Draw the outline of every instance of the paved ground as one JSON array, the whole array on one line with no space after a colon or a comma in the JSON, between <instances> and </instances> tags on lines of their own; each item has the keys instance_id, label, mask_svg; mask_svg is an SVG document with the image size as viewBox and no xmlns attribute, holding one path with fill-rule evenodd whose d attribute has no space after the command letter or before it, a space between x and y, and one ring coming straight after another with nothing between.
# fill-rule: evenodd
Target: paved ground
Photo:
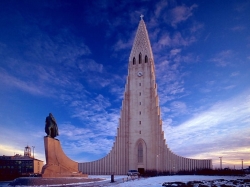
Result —
<instances>
[{"instance_id":1,"label":"paved ground","mask_svg":"<svg viewBox=\"0 0 250 187\"><path fill-rule=\"evenodd\" d=\"M11 186L37 186L39 185L64 186L76 184L87 183L85 184L93 183L99 181L103 181L103 179L84 178L78 178L74 177L70 178L49 178L33 177L35 178L27 177L16 178L13 182L10 183Z\"/></svg>"},{"instance_id":2,"label":"paved ground","mask_svg":"<svg viewBox=\"0 0 250 187\"><path fill-rule=\"evenodd\" d=\"M111 176L90 176L87 178L78 177L62 178L51 178L31 177L21 177L16 179L9 184L12 186L35 186L48 185L52 187L54 186L58 187L59 186L76 186L91 187L108 186L112 186L120 183L124 181L124 178L126 178L126 176L115 176L115 182L111 182Z\"/></svg>"}]
</instances>

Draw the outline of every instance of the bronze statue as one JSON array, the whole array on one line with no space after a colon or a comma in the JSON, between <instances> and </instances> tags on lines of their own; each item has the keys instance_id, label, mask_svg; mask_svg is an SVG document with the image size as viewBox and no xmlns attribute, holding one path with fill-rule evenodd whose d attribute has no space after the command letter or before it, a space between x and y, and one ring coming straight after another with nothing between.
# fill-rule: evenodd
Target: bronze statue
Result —
<instances>
[{"instance_id":1,"label":"bronze statue","mask_svg":"<svg viewBox=\"0 0 250 187\"><path fill-rule=\"evenodd\" d=\"M46 132L48 137L54 138L59 135L58 128L56 121L52 114L53 113L49 113L49 116L46 117L45 124L45 132Z\"/></svg>"}]
</instances>

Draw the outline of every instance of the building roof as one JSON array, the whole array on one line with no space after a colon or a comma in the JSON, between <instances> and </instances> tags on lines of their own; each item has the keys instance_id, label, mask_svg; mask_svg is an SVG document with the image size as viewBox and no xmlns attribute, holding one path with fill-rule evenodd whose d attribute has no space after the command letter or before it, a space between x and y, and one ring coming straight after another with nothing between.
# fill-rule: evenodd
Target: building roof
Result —
<instances>
[{"instance_id":1,"label":"building roof","mask_svg":"<svg viewBox=\"0 0 250 187\"><path fill-rule=\"evenodd\" d=\"M31 157L27 156L24 156L17 154L13 156L5 156L7 155L0 156L0 160L35 160L39 161L44 162L44 161Z\"/></svg>"}]
</instances>

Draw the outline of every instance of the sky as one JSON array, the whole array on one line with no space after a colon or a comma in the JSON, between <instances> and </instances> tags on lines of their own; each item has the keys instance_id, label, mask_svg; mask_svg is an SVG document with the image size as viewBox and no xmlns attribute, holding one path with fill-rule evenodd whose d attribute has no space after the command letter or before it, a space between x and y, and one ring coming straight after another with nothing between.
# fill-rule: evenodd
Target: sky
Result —
<instances>
[{"instance_id":1,"label":"sky","mask_svg":"<svg viewBox=\"0 0 250 187\"><path fill-rule=\"evenodd\" d=\"M180 1L172 0L146 0L136 1L132 0L122 1L115 0L47 1L24 1L2 0L0 4L0 143L0 155L23 154L25 145L34 146L35 157L45 161L45 157L43 137L47 135L44 130L46 116L51 112L57 121L59 132L58 138L65 153L72 159L78 162L92 161L102 158L111 150L116 134L128 69L128 62L136 32L142 13L147 27L154 57L157 84L164 134L168 146L174 153L188 158L213 159L213 168L220 167L220 156L224 167L241 168L243 158L244 167L250 166L250 13L250 0L227 1L191 0Z\"/></svg>"}]
</instances>

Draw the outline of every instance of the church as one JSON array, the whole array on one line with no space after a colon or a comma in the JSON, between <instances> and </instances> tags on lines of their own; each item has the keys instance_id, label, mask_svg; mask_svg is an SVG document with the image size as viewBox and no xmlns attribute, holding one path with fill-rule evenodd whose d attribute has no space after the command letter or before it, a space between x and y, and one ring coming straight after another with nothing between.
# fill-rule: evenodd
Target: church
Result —
<instances>
[{"instance_id":1,"label":"church","mask_svg":"<svg viewBox=\"0 0 250 187\"><path fill-rule=\"evenodd\" d=\"M167 145L162 128L162 124L156 80L154 60L150 42L143 16L141 17L129 58L128 70L128 74L125 87L124 96L120 113L119 124L115 141L111 150L104 158L90 162L79 163L78 166L81 172L89 174L108 174L112 173L118 175L122 175L126 174L128 170L134 169L142 173L146 171L166 172L175 173L179 171L189 171L201 169L212 169L212 160L208 159L193 159L180 156L173 153Z\"/></svg>"}]
</instances>

